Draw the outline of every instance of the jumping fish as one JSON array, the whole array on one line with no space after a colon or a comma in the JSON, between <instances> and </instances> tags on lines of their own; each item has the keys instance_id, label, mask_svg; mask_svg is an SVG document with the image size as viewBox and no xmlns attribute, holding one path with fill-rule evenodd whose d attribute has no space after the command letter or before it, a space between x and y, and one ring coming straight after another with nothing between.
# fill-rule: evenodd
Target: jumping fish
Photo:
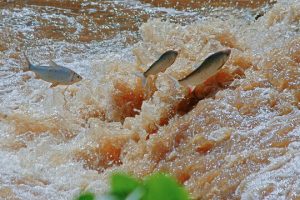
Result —
<instances>
[{"instance_id":1,"label":"jumping fish","mask_svg":"<svg viewBox=\"0 0 300 200\"><path fill-rule=\"evenodd\" d=\"M150 75L155 75L159 73L159 72L163 72L174 63L176 58L178 54L178 52L176 51L170 50L168 51L167 51L159 57L159 59L152 64L148 69L147 71L143 73L144 77L146 77L146 78Z\"/></svg>"},{"instance_id":2,"label":"jumping fish","mask_svg":"<svg viewBox=\"0 0 300 200\"><path fill-rule=\"evenodd\" d=\"M228 59L232 50L228 49L226 50L220 51L213 54L209 56L201 63L199 67L187 76L179 81L180 84L185 86L188 87L192 86L196 86L202 83L208 79L210 77L216 74L219 69L225 64Z\"/></svg>"},{"instance_id":3,"label":"jumping fish","mask_svg":"<svg viewBox=\"0 0 300 200\"><path fill-rule=\"evenodd\" d=\"M143 87L146 87L148 81L148 77L151 75L156 75L160 72L163 72L174 63L178 54L178 52L176 51L171 50L167 51L160 56L159 59L154 62L144 73L136 72L135 75L139 77L142 81Z\"/></svg>"},{"instance_id":4,"label":"jumping fish","mask_svg":"<svg viewBox=\"0 0 300 200\"><path fill-rule=\"evenodd\" d=\"M52 61L50 61L50 65L48 66L40 66L31 64L31 63L26 55L24 54L25 57L28 64L28 66L22 70L25 72L28 71L33 71L35 74L37 79L41 79L48 82L52 83L53 84L49 87L54 87L58 85L70 85L79 81L82 80L82 77L72 70L65 67L59 65Z\"/></svg>"}]
</instances>

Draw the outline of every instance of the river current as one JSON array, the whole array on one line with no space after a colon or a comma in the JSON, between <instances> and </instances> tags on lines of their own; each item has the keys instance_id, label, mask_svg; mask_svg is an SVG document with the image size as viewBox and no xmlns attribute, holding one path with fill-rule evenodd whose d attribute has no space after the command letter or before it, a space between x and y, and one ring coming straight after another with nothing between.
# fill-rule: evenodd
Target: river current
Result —
<instances>
[{"instance_id":1,"label":"river current","mask_svg":"<svg viewBox=\"0 0 300 200\"><path fill-rule=\"evenodd\" d=\"M82 191L91 191L101 194L108 190L110 174L116 171L123 171L141 178L156 171L171 173L184 186L194 199L300 199L300 193L300 0L259 1L189 1L131 0L103 1L83 0L51 1L31 0L25 1L5 0L0 3L0 199L72 199ZM211 53L228 48L232 51L230 58L220 72L203 85L196 88L196 97L189 96L184 87L179 85L177 81L192 72L197 62ZM70 86L58 86L50 89L50 83L35 78L34 73L21 70L27 65L24 52L33 64L46 64L52 60L75 71L82 76L83 80ZM179 54L174 64L164 72L153 78L145 88L136 73L145 71L166 50L177 50Z\"/></svg>"}]
</instances>

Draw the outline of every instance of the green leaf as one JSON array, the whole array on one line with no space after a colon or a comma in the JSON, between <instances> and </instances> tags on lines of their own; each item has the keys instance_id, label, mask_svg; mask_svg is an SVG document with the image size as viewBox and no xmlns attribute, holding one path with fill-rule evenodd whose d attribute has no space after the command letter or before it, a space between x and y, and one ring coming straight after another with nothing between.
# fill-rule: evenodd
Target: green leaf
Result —
<instances>
[{"instance_id":1,"label":"green leaf","mask_svg":"<svg viewBox=\"0 0 300 200\"><path fill-rule=\"evenodd\" d=\"M147 191L146 195L144 196L143 200L189 200L188 194L184 188L177 183L175 179L169 176L162 174L158 173L148 177L145 181L145 187Z\"/></svg>"},{"instance_id":2,"label":"green leaf","mask_svg":"<svg viewBox=\"0 0 300 200\"><path fill-rule=\"evenodd\" d=\"M121 199L117 196L111 195L113 194L103 194L105 195L97 196L97 200L123 200Z\"/></svg>"},{"instance_id":3,"label":"green leaf","mask_svg":"<svg viewBox=\"0 0 300 200\"><path fill-rule=\"evenodd\" d=\"M118 173L111 176L111 193L121 198L122 199L124 199L139 186L141 186L141 185L138 180L135 179L130 176L124 174Z\"/></svg>"},{"instance_id":4,"label":"green leaf","mask_svg":"<svg viewBox=\"0 0 300 200\"><path fill-rule=\"evenodd\" d=\"M145 189L141 186L138 187L134 190L127 196L125 200L141 200L145 193Z\"/></svg>"},{"instance_id":5,"label":"green leaf","mask_svg":"<svg viewBox=\"0 0 300 200\"><path fill-rule=\"evenodd\" d=\"M95 200L95 195L94 194L89 192L86 192L81 194L80 193L79 197L76 198L76 200Z\"/></svg>"}]
</instances>

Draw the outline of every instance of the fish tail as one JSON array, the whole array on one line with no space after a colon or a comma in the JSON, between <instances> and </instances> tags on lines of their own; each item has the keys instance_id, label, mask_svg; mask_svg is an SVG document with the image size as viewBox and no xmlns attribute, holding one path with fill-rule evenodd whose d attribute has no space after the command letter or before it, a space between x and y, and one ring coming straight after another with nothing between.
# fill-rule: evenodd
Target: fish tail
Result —
<instances>
[{"instance_id":1,"label":"fish tail","mask_svg":"<svg viewBox=\"0 0 300 200\"><path fill-rule=\"evenodd\" d=\"M28 65L25 67L23 69L24 72L29 71L31 70L32 66L32 65L27 56L25 53L23 53L25 58Z\"/></svg>"},{"instance_id":2,"label":"fish tail","mask_svg":"<svg viewBox=\"0 0 300 200\"><path fill-rule=\"evenodd\" d=\"M166 75L173 81L176 88L180 88L181 85L177 79L176 79L172 76L168 74Z\"/></svg>"}]
</instances>

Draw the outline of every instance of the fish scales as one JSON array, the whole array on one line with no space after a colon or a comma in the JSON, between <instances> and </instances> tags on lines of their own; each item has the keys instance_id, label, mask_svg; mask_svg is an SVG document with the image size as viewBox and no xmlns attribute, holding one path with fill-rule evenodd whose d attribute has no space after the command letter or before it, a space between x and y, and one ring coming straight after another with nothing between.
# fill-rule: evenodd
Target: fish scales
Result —
<instances>
[{"instance_id":1,"label":"fish scales","mask_svg":"<svg viewBox=\"0 0 300 200\"><path fill-rule=\"evenodd\" d=\"M194 70L194 71L184 78L178 81L183 85L186 86L196 86L203 83L206 80L210 77L216 74L218 71L225 63L228 59L232 50L228 49L226 50L220 51L213 54L209 56L200 64L198 68Z\"/></svg>"},{"instance_id":2,"label":"fish scales","mask_svg":"<svg viewBox=\"0 0 300 200\"><path fill-rule=\"evenodd\" d=\"M33 71L35 74L37 79L41 79L48 82L52 83L51 87L54 87L58 85L70 85L83 79L82 78L82 77L72 70L68 68L58 65L52 61L51 62L50 66L36 65L31 64L29 60L25 54L25 57L28 63L28 67L23 70L26 71Z\"/></svg>"}]
</instances>

